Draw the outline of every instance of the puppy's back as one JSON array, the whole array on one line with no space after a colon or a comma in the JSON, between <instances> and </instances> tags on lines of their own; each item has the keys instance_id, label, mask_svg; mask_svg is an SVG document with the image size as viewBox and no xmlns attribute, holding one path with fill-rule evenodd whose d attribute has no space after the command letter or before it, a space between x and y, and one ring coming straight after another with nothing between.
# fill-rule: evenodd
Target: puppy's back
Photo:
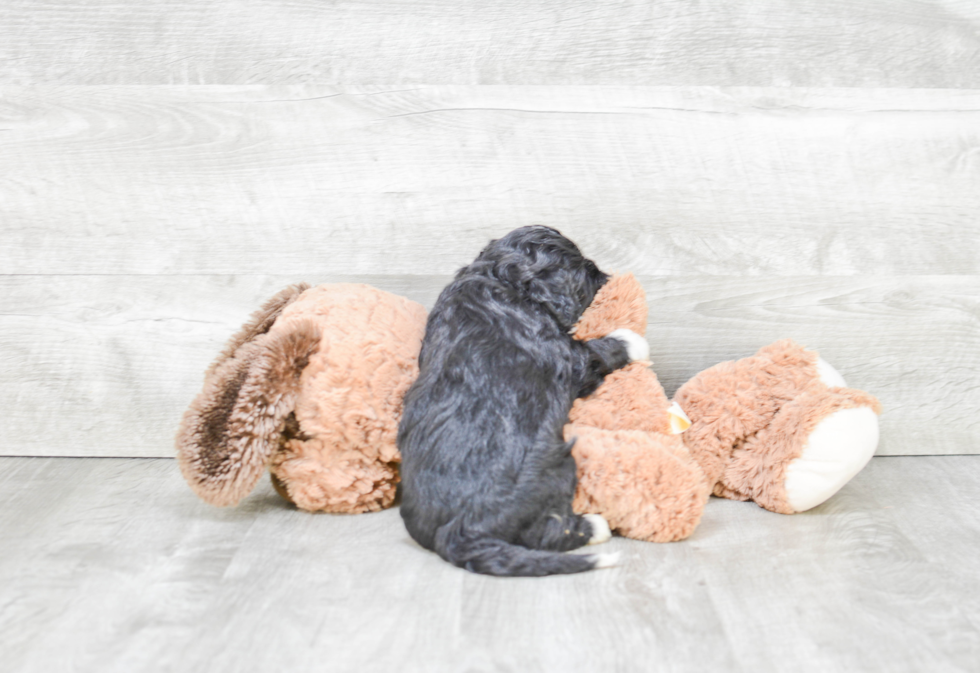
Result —
<instances>
[{"instance_id":1,"label":"puppy's back","mask_svg":"<svg viewBox=\"0 0 980 673\"><path fill-rule=\"evenodd\" d=\"M569 301L559 284L555 305L528 297L543 274L568 271L557 265L529 270L520 260L537 254L535 247L513 245L505 239L500 249L489 247L443 291L429 317L419 362L420 375L405 397L404 414L399 427L398 445L402 455L402 518L414 540L454 564L476 572L497 575L540 575L580 572L608 563L604 555L572 555L522 546L522 531L553 510L570 516L575 483L575 467L570 444L563 441L561 432L576 392L571 340L567 332L605 278L589 261L595 277L586 288L569 287L577 295ZM551 229L544 236L558 239L577 253L576 247Z\"/></svg>"}]
</instances>

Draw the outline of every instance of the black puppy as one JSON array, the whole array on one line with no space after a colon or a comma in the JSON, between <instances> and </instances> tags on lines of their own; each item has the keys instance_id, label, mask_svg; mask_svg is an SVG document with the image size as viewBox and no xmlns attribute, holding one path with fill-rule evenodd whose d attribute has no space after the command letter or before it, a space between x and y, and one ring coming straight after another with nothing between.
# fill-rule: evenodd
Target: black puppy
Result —
<instances>
[{"instance_id":1,"label":"black puppy","mask_svg":"<svg viewBox=\"0 0 980 673\"><path fill-rule=\"evenodd\" d=\"M609 526L600 515L576 516L571 507L576 485L576 466L562 434L574 398L591 394L605 375L635 359L645 359L649 350L643 338L628 330L616 330L616 335L580 343L568 333L608 277L555 229L537 226L520 228L491 243L443 290L430 314L420 356L420 375L405 397L397 441L402 455L402 516L409 534L420 544L457 566L488 575L531 576L578 572L613 564L616 554L570 555L559 553L610 538Z\"/></svg>"}]
</instances>

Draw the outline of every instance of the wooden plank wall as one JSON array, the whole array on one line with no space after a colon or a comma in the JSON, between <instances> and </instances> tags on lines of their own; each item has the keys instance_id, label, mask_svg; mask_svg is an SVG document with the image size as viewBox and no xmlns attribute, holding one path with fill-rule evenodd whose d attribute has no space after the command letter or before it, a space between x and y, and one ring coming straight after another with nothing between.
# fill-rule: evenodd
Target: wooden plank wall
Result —
<instances>
[{"instance_id":1,"label":"wooden plank wall","mask_svg":"<svg viewBox=\"0 0 980 673\"><path fill-rule=\"evenodd\" d=\"M290 282L362 280L431 305L442 284L489 239L526 224L556 225L606 269L637 272L649 292L652 357L669 393L698 370L788 336L820 350L853 384L878 394L885 406L880 454L980 453L980 5L971 1L787 1L589 3L547 0L478 4L444 1L329 4L310 2L51 3L22 0L0 7L0 410L0 455L169 456L178 417L199 388L203 370L228 336L262 300Z\"/></svg>"}]
</instances>

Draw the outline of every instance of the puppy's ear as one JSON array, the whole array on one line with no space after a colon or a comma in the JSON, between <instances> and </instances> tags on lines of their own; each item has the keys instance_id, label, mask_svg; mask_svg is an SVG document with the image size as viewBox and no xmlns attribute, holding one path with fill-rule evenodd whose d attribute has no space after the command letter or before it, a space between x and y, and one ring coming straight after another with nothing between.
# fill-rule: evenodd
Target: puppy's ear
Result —
<instances>
[{"instance_id":1,"label":"puppy's ear","mask_svg":"<svg viewBox=\"0 0 980 673\"><path fill-rule=\"evenodd\" d=\"M536 276L527 280L525 284L525 293L530 300L544 306L559 322L566 329L571 328L583 309L585 303L580 296L582 291L578 284L574 283L569 273L562 269L547 276Z\"/></svg>"},{"instance_id":2,"label":"puppy's ear","mask_svg":"<svg viewBox=\"0 0 980 673\"><path fill-rule=\"evenodd\" d=\"M611 277L596 294L590 306L585 310L573 331L575 338L581 340L596 339L607 335L617 329L626 328L641 335L645 333L648 316L648 308L643 287L631 272Z\"/></svg>"}]
</instances>

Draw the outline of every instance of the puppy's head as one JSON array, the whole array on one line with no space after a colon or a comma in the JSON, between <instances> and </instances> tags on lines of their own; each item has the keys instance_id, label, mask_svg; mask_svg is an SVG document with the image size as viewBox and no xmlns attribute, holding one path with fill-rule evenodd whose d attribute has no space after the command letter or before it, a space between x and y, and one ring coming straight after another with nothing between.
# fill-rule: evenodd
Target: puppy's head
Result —
<instances>
[{"instance_id":1,"label":"puppy's head","mask_svg":"<svg viewBox=\"0 0 980 673\"><path fill-rule=\"evenodd\" d=\"M517 290L524 298L542 305L568 330L574 325L608 278L592 261L584 257L576 245L556 230L546 226L530 226L517 229L487 245L476 260L491 266L490 272L499 280Z\"/></svg>"}]
</instances>

